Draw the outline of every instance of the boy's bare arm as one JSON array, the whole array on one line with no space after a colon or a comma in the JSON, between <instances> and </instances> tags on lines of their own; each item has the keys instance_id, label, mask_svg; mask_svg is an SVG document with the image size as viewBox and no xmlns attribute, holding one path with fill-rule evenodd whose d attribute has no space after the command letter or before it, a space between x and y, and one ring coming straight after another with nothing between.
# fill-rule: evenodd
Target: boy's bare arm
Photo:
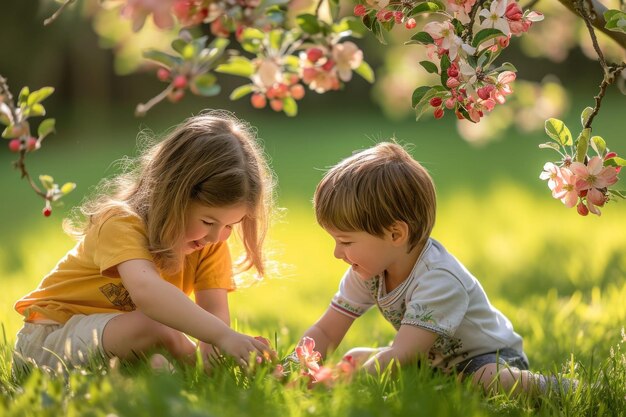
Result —
<instances>
[{"instance_id":1,"label":"boy's bare arm","mask_svg":"<svg viewBox=\"0 0 626 417\"><path fill-rule=\"evenodd\" d=\"M336 348L340 343L352 324L354 319L342 314L331 308L328 308L321 318L305 332L304 336L312 338L315 342L315 350L325 357L329 350Z\"/></svg>"},{"instance_id":2,"label":"boy's bare arm","mask_svg":"<svg viewBox=\"0 0 626 417\"><path fill-rule=\"evenodd\" d=\"M414 326L402 325L390 347L382 350L365 362L364 366L365 370L371 373L376 373L376 363L378 363L382 371L390 364L392 360L399 362L400 365L408 364L417 360L421 357L425 357L432 346L435 342L438 336L436 333Z\"/></svg>"}]
</instances>

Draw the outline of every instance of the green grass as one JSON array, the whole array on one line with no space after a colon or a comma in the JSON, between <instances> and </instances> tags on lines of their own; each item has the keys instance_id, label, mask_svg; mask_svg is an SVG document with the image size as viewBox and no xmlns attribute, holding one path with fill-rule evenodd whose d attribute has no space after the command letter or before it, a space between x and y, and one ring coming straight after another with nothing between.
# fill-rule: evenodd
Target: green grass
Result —
<instances>
[{"instance_id":1,"label":"green grass","mask_svg":"<svg viewBox=\"0 0 626 417\"><path fill-rule=\"evenodd\" d=\"M349 112L308 115L295 120L242 114L258 127L281 183L279 202L287 211L273 227L269 247L276 265L273 275L258 285L236 291L231 298L231 314L238 329L277 341L279 354L287 354L303 332L325 310L346 266L332 257L332 240L316 225L309 200L322 169L373 141L367 135L384 138L396 132L399 139L415 144L413 154L431 169L439 190L438 222L433 234L479 278L494 305L505 313L523 337L533 371L560 372L589 384L561 399L553 395L537 400L513 399L503 395L488 398L473 388L422 369L406 368L394 378L357 376L352 383L310 390L302 386L290 387L273 379L264 369L253 375L243 375L228 367L220 368L210 379L197 370L178 366L175 374L154 374L143 363L111 369L95 367L74 371L66 381L36 371L17 381L10 377L11 346L21 323L11 304L38 284L41 278L74 243L60 231L61 209L45 221L39 214L38 202L10 171L0 177L0 189L12 198L0 207L0 214L6 219L0 227L0 267L3 289L0 293L0 317L5 337L0 343L0 415L23 416L170 416L335 416L492 416L507 415L626 416L626 363L622 330L626 322L626 234L626 203L607 205L601 218L582 218L550 197L547 188L537 178L543 162L553 155L535 148L543 136L515 136L478 150L461 142L450 127L431 123L389 123L372 113ZM76 179L80 187L67 205L74 205L102 175L112 175L111 161L133 150L138 121L122 116L113 124L105 117L90 124L92 136L80 139L81 123L67 130L70 145L50 142L49 153L34 156L32 164L63 180ZM349 347L386 345L395 333L375 310L357 321L330 361L336 361ZM165 109L152 127L159 132L175 120ZM0 162L6 167L10 158L3 152Z\"/></svg>"}]
</instances>

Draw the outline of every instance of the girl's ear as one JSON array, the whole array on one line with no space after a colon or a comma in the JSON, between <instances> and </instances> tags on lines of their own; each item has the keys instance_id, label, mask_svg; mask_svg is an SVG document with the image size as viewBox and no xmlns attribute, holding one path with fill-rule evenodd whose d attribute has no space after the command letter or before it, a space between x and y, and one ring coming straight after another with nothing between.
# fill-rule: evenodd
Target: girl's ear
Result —
<instances>
[{"instance_id":1,"label":"girl's ear","mask_svg":"<svg viewBox=\"0 0 626 417\"><path fill-rule=\"evenodd\" d=\"M409 227L407 223L403 221L395 221L389 229L391 241L394 245L400 246L406 244L409 238Z\"/></svg>"}]
</instances>

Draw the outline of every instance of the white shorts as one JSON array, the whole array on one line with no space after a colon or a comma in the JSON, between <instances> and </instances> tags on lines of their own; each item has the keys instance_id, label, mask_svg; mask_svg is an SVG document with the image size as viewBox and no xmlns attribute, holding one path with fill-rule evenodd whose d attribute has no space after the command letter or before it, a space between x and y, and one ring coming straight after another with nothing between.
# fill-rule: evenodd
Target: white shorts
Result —
<instances>
[{"instance_id":1,"label":"white shorts","mask_svg":"<svg viewBox=\"0 0 626 417\"><path fill-rule=\"evenodd\" d=\"M104 328L111 319L122 313L102 313L104 314L73 315L65 324L55 323L25 323L17 334L13 360L13 370L16 371L32 364L42 368L47 368L57 372L63 372L65 369L85 365L95 357L104 358L109 358L102 346L102 337Z\"/></svg>"}]
</instances>

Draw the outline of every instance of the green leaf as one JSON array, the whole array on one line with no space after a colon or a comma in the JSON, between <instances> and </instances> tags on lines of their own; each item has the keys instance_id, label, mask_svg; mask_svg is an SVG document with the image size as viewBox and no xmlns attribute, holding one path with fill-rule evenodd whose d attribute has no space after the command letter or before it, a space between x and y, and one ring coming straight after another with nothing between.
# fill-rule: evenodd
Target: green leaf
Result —
<instances>
[{"instance_id":1,"label":"green leaf","mask_svg":"<svg viewBox=\"0 0 626 417\"><path fill-rule=\"evenodd\" d=\"M381 44L385 45L387 44L386 40L384 36L383 26L376 19L373 23L372 28L372 32Z\"/></svg>"},{"instance_id":2,"label":"green leaf","mask_svg":"<svg viewBox=\"0 0 626 417\"><path fill-rule=\"evenodd\" d=\"M0 124L7 126L11 124L11 121L7 115L3 113L0 113Z\"/></svg>"},{"instance_id":3,"label":"green leaf","mask_svg":"<svg viewBox=\"0 0 626 417\"><path fill-rule=\"evenodd\" d=\"M4 130L2 134L2 137L6 139L10 139L18 137L22 135L23 131L22 129L19 129L14 126L16 125L8 125Z\"/></svg>"},{"instance_id":4,"label":"green leaf","mask_svg":"<svg viewBox=\"0 0 626 417\"><path fill-rule=\"evenodd\" d=\"M159 63L170 69L179 65L183 62L181 58L173 56L161 51L153 49L150 49L143 52L143 57L145 58Z\"/></svg>"},{"instance_id":5,"label":"green leaf","mask_svg":"<svg viewBox=\"0 0 626 417\"><path fill-rule=\"evenodd\" d=\"M422 97L432 89L432 87L428 86L421 86L414 90L413 94L412 95L412 107L416 107L419 102L421 101Z\"/></svg>"},{"instance_id":6,"label":"green leaf","mask_svg":"<svg viewBox=\"0 0 626 417\"><path fill-rule=\"evenodd\" d=\"M551 118L545 121L545 130L548 136L563 146L571 146L573 143L572 136L570 131L564 123L560 120L553 118Z\"/></svg>"},{"instance_id":7,"label":"green leaf","mask_svg":"<svg viewBox=\"0 0 626 417\"><path fill-rule=\"evenodd\" d=\"M54 187L54 178L48 175L41 175L40 174L39 179L43 187L47 190L52 190Z\"/></svg>"},{"instance_id":8,"label":"green leaf","mask_svg":"<svg viewBox=\"0 0 626 417\"><path fill-rule=\"evenodd\" d=\"M429 73L438 74L439 72L437 65L430 61L426 60L419 62L425 70Z\"/></svg>"},{"instance_id":9,"label":"green leaf","mask_svg":"<svg viewBox=\"0 0 626 417\"><path fill-rule=\"evenodd\" d=\"M36 117L45 115L46 113L44 106L38 103L31 106L26 107L25 114L26 117Z\"/></svg>"},{"instance_id":10,"label":"green leaf","mask_svg":"<svg viewBox=\"0 0 626 417\"><path fill-rule=\"evenodd\" d=\"M192 44L188 44L184 46L184 47L181 54L184 60L189 60L193 59L196 54L196 47Z\"/></svg>"},{"instance_id":11,"label":"green leaf","mask_svg":"<svg viewBox=\"0 0 626 417\"><path fill-rule=\"evenodd\" d=\"M433 2L425 2L419 4L410 11L407 16L411 17L423 13L432 13L445 10L445 6L439 3Z\"/></svg>"},{"instance_id":12,"label":"green leaf","mask_svg":"<svg viewBox=\"0 0 626 417\"><path fill-rule=\"evenodd\" d=\"M39 125L38 128L38 134L39 140L43 139L51 133L55 131L55 119L51 118L43 120Z\"/></svg>"},{"instance_id":13,"label":"green leaf","mask_svg":"<svg viewBox=\"0 0 626 417\"><path fill-rule=\"evenodd\" d=\"M416 43L426 45L430 44L434 44L434 41L431 35L426 32L422 32L417 33L411 37L411 41L406 42L406 44L411 43Z\"/></svg>"},{"instance_id":14,"label":"green leaf","mask_svg":"<svg viewBox=\"0 0 626 417\"><path fill-rule=\"evenodd\" d=\"M292 117L296 116L298 111L298 107L296 101L296 100L291 97L287 97L283 99L283 111L287 116Z\"/></svg>"},{"instance_id":15,"label":"green leaf","mask_svg":"<svg viewBox=\"0 0 626 417\"><path fill-rule=\"evenodd\" d=\"M347 32L353 37L357 38L361 38L365 33L367 29L364 25L362 21L351 16L350 17L346 17L340 20L340 22L333 25L331 30L335 33Z\"/></svg>"},{"instance_id":16,"label":"green leaf","mask_svg":"<svg viewBox=\"0 0 626 417\"><path fill-rule=\"evenodd\" d=\"M20 106L23 104L27 103L28 95L29 97L30 92L29 88L25 86L21 90L18 97L18 106Z\"/></svg>"},{"instance_id":17,"label":"green leaf","mask_svg":"<svg viewBox=\"0 0 626 417\"><path fill-rule=\"evenodd\" d=\"M63 185L60 190L63 195L66 195L73 191L76 187L76 183L68 182Z\"/></svg>"},{"instance_id":18,"label":"green leaf","mask_svg":"<svg viewBox=\"0 0 626 417\"><path fill-rule=\"evenodd\" d=\"M54 91L54 87L44 87L40 89L32 92L28 97L27 101L27 105L32 106L39 103L51 95Z\"/></svg>"},{"instance_id":19,"label":"green leaf","mask_svg":"<svg viewBox=\"0 0 626 417\"><path fill-rule=\"evenodd\" d=\"M413 94L413 102L416 102L415 108L416 116L416 120L420 119L424 112L432 107L429 102L431 98L444 94L447 92L446 88L442 86L433 86L428 90L424 92L421 88L416 89Z\"/></svg>"},{"instance_id":20,"label":"green leaf","mask_svg":"<svg viewBox=\"0 0 626 417\"><path fill-rule=\"evenodd\" d=\"M317 17L311 14L301 14L296 17L296 22L300 29L304 32L312 35L321 32L322 28Z\"/></svg>"},{"instance_id":21,"label":"green leaf","mask_svg":"<svg viewBox=\"0 0 626 417\"><path fill-rule=\"evenodd\" d=\"M245 77L249 77L254 74L256 69L253 63L248 59L244 57L240 56L232 56L227 63L219 65L215 70L217 72L230 74Z\"/></svg>"},{"instance_id":22,"label":"green leaf","mask_svg":"<svg viewBox=\"0 0 626 417\"><path fill-rule=\"evenodd\" d=\"M538 144L539 148L546 149L553 149L557 151L561 150L560 149L560 146L557 144L553 142L547 142L549 143L544 143L539 145Z\"/></svg>"},{"instance_id":23,"label":"green leaf","mask_svg":"<svg viewBox=\"0 0 626 417\"><path fill-rule=\"evenodd\" d=\"M583 128L576 141L576 151L575 160L578 162L584 162L586 155L587 157L587 152L589 144L589 140L591 133L591 128Z\"/></svg>"},{"instance_id":24,"label":"green leaf","mask_svg":"<svg viewBox=\"0 0 626 417\"><path fill-rule=\"evenodd\" d=\"M620 157L614 156L616 157L609 158L604 161L604 166L612 166L616 167L621 166L626 166L626 159Z\"/></svg>"},{"instance_id":25,"label":"green leaf","mask_svg":"<svg viewBox=\"0 0 626 417\"><path fill-rule=\"evenodd\" d=\"M182 55L184 49L188 42L182 39L178 38L174 40L173 40L171 44L172 49L178 53Z\"/></svg>"},{"instance_id":26,"label":"green leaf","mask_svg":"<svg viewBox=\"0 0 626 417\"><path fill-rule=\"evenodd\" d=\"M367 62L363 61L362 62L354 71L367 81L372 84L375 80L375 76L373 70Z\"/></svg>"},{"instance_id":27,"label":"green leaf","mask_svg":"<svg viewBox=\"0 0 626 417\"><path fill-rule=\"evenodd\" d=\"M608 10L604 13L605 21L606 21L605 28L617 32L626 33L626 13L619 10Z\"/></svg>"},{"instance_id":28,"label":"green leaf","mask_svg":"<svg viewBox=\"0 0 626 417\"><path fill-rule=\"evenodd\" d=\"M234 89L229 96L230 100L237 100L247 95L251 94L254 90L254 85L252 84L247 84L242 86L241 86Z\"/></svg>"},{"instance_id":29,"label":"green leaf","mask_svg":"<svg viewBox=\"0 0 626 417\"><path fill-rule=\"evenodd\" d=\"M591 107L587 107L582 111L581 116L581 123L583 128L586 127L587 121L588 123L589 118L593 112L593 108Z\"/></svg>"},{"instance_id":30,"label":"green leaf","mask_svg":"<svg viewBox=\"0 0 626 417\"><path fill-rule=\"evenodd\" d=\"M612 190L610 189L607 191L616 197L624 199L626 199L626 191Z\"/></svg>"},{"instance_id":31,"label":"green leaf","mask_svg":"<svg viewBox=\"0 0 626 417\"><path fill-rule=\"evenodd\" d=\"M253 54L257 54L260 50L262 43L265 38L265 34L258 29L252 28L247 28L243 30L241 36L240 45L244 50Z\"/></svg>"},{"instance_id":32,"label":"green leaf","mask_svg":"<svg viewBox=\"0 0 626 417\"><path fill-rule=\"evenodd\" d=\"M443 54L440 61L441 74L440 75L441 84L442 86L446 86L449 78L447 71L451 64L448 54Z\"/></svg>"},{"instance_id":33,"label":"green leaf","mask_svg":"<svg viewBox=\"0 0 626 417\"><path fill-rule=\"evenodd\" d=\"M269 32L269 39L271 48L275 50L280 50L283 43L284 36L285 32L280 29L276 29Z\"/></svg>"},{"instance_id":34,"label":"green leaf","mask_svg":"<svg viewBox=\"0 0 626 417\"><path fill-rule=\"evenodd\" d=\"M603 157L606 151L606 143L604 139L602 137L598 136L593 136L590 140L590 144L591 146L597 154L598 156Z\"/></svg>"},{"instance_id":35,"label":"green leaf","mask_svg":"<svg viewBox=\"0 0 626 417\"><path fill-rule=\"evenodd\" d=\"M497 29L491 28L487 28L481 30L474 35L472 42L472 47L477 47L481 44L489 40L497 37L504 36L504 33Z\"/></svg>"},{"instance_id":36,"label":"green leaf","mask_svg":"<svg viewBox=\"0 0 626 417\"><path fill-rule=\"evenodd\" d=\"M193 78L192 90L195 94L200 95L205 97L209 97L217 95L221 91L221 87L217 84L216 85L217 78L214 74L210 73L206 73Z\"/></svg>"},{"instance_id":37,"label":"green leaf","mask_svg":"<svg viewBox=\"0 0 626 417\"><path fill-rule=\"evenodd\" d=\"M517 72L517 71L516 67L512 64L508 62L505 62L500 65L500 66L493 70L493 71L497 72L508 71Z\"/></svg>"}]
</instances>

